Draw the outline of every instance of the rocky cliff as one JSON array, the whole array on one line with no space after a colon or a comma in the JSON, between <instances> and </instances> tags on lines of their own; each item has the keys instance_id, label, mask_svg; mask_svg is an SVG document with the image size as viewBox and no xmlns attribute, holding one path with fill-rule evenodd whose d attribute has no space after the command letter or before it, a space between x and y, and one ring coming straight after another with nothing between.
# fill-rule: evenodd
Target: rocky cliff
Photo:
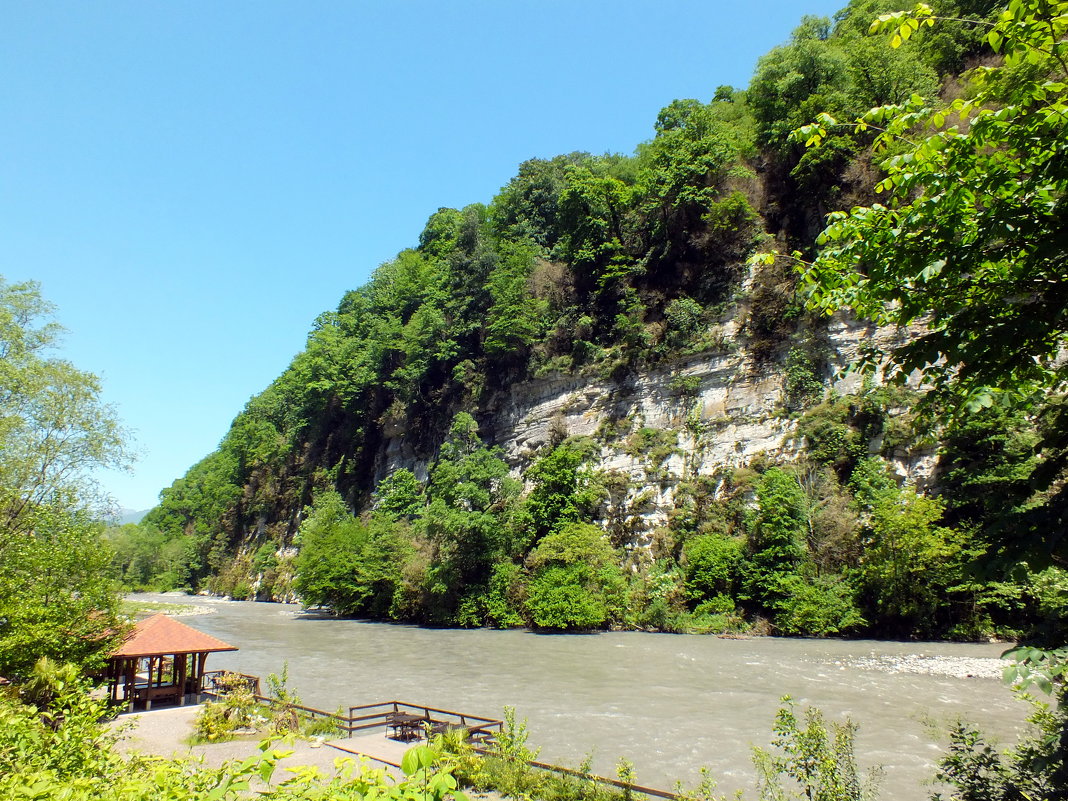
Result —
<instances>
[{"instance_id":1,"label":"rocky cliff","mask_svg":"<svg viewBox=\"0 0 1068 801\"><path fill-rule=\"evenodd\" d=\"M797 432L797 415L789 414L784 396L785 375L782 363L758 365L749 352L737 316L722 324L718 335L722 347L619 379L588 374L547 376L517 383L491 397L479 414L480 432L488 444L502 448L515 477L520 477L540 453L569 437L588 437L600 447L590 466L614 477L612 497L606 500L599 523L629 532L628 547L647 547L656 528L666 525L679 483L700 476L713 476L725 468L743 468L758 458L770 464L793 462L803 453L804 442ZM847 370L864 344L898 342L908 333L881 328L837 314L827 323L824 380L828 387L842 396L859 390L862 377ZM394 428L386 439L376 464L379 480L403 467L425 481L431 461L417 457L402 428ZM885 454L900 479L923 488L932 477L937 455L934 449L901 449ZM883 443L877 437L868 444L872 454L881 452Z\"/></svg>"}]
</instances>

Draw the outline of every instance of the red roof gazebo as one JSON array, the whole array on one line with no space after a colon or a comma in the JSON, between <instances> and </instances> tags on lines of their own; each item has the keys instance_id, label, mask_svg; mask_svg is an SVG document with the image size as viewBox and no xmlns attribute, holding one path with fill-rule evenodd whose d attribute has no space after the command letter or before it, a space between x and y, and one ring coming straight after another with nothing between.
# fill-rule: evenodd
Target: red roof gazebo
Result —
<instances>
[{"instance_id":1,"label":"red roof gazebo","mask_svg":"<svg viewBox=\"0 0 1068 801\"><path fill-rule=\"evenodd\" d=\"M162 614L156 614L137 623L128 637L111 655L106 674L112 702L124 703L131 709L142 705L149 710L152 704L184 704L187 695L198 694L203 688L204 669L208 653L239 650L233 646Z\"/></svg>"}]
</instances>

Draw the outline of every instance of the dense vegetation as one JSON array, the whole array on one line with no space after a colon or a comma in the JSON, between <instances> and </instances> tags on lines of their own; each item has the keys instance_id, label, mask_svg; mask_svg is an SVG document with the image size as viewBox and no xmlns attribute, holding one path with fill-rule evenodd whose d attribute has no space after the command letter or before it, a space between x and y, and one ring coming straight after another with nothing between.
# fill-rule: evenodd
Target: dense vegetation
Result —
<instances>
[{"instance_id":1,"label":"dense vegetation","mask_svg":"<svg viewBox=\"0 0 1068 801\"><path fill-rule=\"evenodd\" d=\"M366 798L393 801L465 801L452 774L454 759L424 746L410 751L402 763L403 778L396 781L384 771L348 759L335 775L325 776L314 767L276 773L278 762L290 752L272 748L270 739L262 742L262 752L243 760L232 759L215 768L188 758L164 758L136 753L125 755L115 746L122 732L108 725L109 712L103 702L89 698L87 686L69 668L50 665L19 689L0 693L0 798L85 801L188 801L195 799L238 801L254 796L265 799L299 799L303 801L361 801Z\"/></svg>"},{"instance_id":2,"label":"dense vegetation","mask_svg":"<svg viewBox=\"0 0 1068 801\"><path fill-rule=\"evenodd\" d=\"M1064 495L1051 491L1059 474L1060 384L1048 383L1026 404L958 403L932 371L936 394L868 382L854 395L827 393L830 354L821 313L849 300L817 294L809 311L789 259L746 259L759 247L792 250L801 262L821 252L816 236L827 212L866 203L898 183L895 165L908 140L881 132L894 109L959 117L961 103L998 85L983 66L999 63L986 37L997 5L991 0L948 0L932 5L939 24L906 26L907 48L867 34L873 18L904 6L894 0L854 0L832 20L805 17L789 42L761 58L749 89L716 88L712 101L678 100L665 107L634 156L574 154L526 162L490 204L440 210L427 222L416 247L403 251L321 318L290 367L239 414L220 447L167 489L142 525L110 531L120 577L129 587L205 588L239 597L292 597L346 614L438 624L582 629L617 625L682 632L755 628L791 634L870 633L895 636L1008 636L1040 630L1058 638L1068 610L1068 578L1059 555L1041 545L1063 520ZM487 443L507 388L526 379L572 373L626 385L635 375L693 354L741 352L747 371L783 375L782 414L795 417L803 445L797 459L778 465L765 458L705 475L665 473L682 432L698 443L716 423L691 414L685 432L647 428L633 417L610 421L595 437L575 438L562 429L543 449L515 461ZM922 286L902 280L913 294L877 295L857 311L885 323L925 323ZM943 354L981 363L989 351L953 350L935 332L912 340L898 377ZM641 499L671 484L675 508L666 524L641 541ZM914 459L926 452L939 454L932 486L903 485L890 469L891 458ZM644 481L599 467L608 448L623 449L646 464ZM1064 336L1054 293L1042 302L1053 329L1028 335L1054 357ZM989 302L956 317L954 330L980 326ZM832 265L805 277L829 288L844 267ZM840 125L875 106L890 107L861 125ZM680 375L676 391L685 399L698 390ZM858 237L862 265L878 254ZM993 352L997 364L1031 352ZM790 135L822 114L819 130ZM880 317L887 301L907 314ZM1032 209L998 218L1002 229ZM934 248L937 231L913 248ZM983 342L1017 340L996 331ZM837 234L819 238L828 255ZM967 210L946 211L946 227ZM906 196L920 184L900 182ZM903 254L899 266L923 261Z\"/></svg>"}]
</instances>

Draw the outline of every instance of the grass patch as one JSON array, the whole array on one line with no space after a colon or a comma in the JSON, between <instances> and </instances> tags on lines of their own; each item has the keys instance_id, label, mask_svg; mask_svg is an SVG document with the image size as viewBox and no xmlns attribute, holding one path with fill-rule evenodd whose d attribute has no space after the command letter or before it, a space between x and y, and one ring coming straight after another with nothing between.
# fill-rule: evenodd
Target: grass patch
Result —
<instances>
[{"instance_id":1,"label":"grass patch","mask_svg":"<svg viewBox=\"0 0 1068 801\"><path fill-rule=\"evenodd\" d=\"M132 618L139 618L160 613L176 616L194 614L195 607L188 604L142 601L122 600L119 612L127 617Z\"/></svg>"}]
</instances>

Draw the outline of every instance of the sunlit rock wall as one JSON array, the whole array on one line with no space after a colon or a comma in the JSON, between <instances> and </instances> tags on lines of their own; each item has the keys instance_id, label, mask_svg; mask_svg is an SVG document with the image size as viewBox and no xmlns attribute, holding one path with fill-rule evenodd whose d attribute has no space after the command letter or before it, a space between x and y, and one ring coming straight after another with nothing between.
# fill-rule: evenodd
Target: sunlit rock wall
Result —
<instances>
[{"instance_id":1,"label":"sunlit rock wall","mask_svg":"<svg viewBox=\"0 0 1068 801\"><path fill-rule=\"evenodd\" d=\"M600 447L597 469L613 474L626 493L607 502L604 514L627 519L634 548L648 544L655 529L666 524L679 482L728 468L744 467L759 455L778 463L796 460L803 446L796 434L797 420L784 409L784 376L780 365L756 369L734 322L724 325L724 346L719 352L700 354L617 380L585 375L547 377L517 384L490 401L477 415L484 438L503 449L517 477L548 446L570 436L590 436ZM843 373L865 342L888 344L908 335L835 316L827 325L833 373L827 380L835 391L845 394L859 389L860 376ZM382 475L404 466L424 478L428 465L412 456L401 435L387 441L383 454ZM922 486L932 473L935 453L891 455L891 461L899 476Z\"/></svg>"}]
</instances>

